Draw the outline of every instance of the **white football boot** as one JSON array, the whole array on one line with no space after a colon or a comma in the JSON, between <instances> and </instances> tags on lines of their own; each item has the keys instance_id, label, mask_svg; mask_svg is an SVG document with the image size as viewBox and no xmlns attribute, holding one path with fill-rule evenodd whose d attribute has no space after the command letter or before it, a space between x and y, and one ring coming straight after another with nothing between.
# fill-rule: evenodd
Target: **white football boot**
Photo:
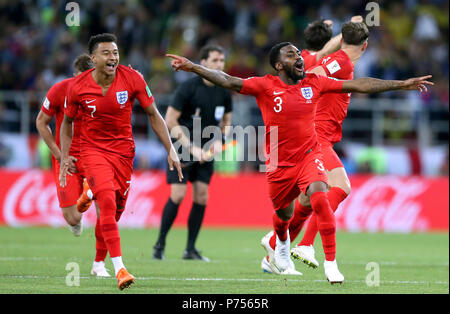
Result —
<instances>
[{"instance_id":1,"label":"white football boot","mask_svg":"<svg viewBox=\"0 0 450 314\"><path fill-rule=\"evenodd\" d=\"M324 269L327 280L332 284L338 283L342 284L343 280L344 282L344 277L340 272L338 268L336 260L332 261L326 261L325 259L324 264Z\"/></svg>"},{"instance_id":2,"label":"white football boot","mask_svg":"<svg viewBox=\"0 0 450 314\"><path fill-rule=\"evenodd\" d=\"M275 251L271 248L270 243L270 239L273 235L274 231L271 231L263 237L261 241L261 245L265 250L267 255L263 259L261 263L261 267L264 272L269 273L280 274L299 275L303 274L295 269L295 265L293 261L289 258L290 265L288 269L281 271L277 268L272 265L274 259Z\"/></svg>"},{"instance_id":3,"label":"white football boot","mask_svg":"<svg viewBox=\"0 0 450 314\"><path fill-rule=\"evenodd\" d=\"M90 273L91 275L99 277L111 277L106 268L105 269L105 265L104 261L99 262L95 262L94 260L93 266Z\"/></svg>"},{"instance_id":4,"label":"white football boot","mask_svg":"<svg viewBox=\"0 0 450 314\"><path fill-rule=\"evenodd\" d=\"M79 237L82 233L83 229L82 221L80 219L80 222L76 225L73 226L69 225L68 226L70 230L75 237Z\"/></svg>"},{"instance_id":5,"label":"white football boot","mask_svg":"<svg viewBox=\"0 0 450 314\"><path fill-rule=\"evenodd\" d=\"M269 261L268 260L266 255L265 258L264 256L261 263L261 267L263 271L263 272L268 273L274 273L272 269L272 266L271 266Z\"/></svg>"},{"instance_id":6,"label":"white football boot","mask_svg":"<svg viewBox=\"0 0 450 314\"><path fill-rule=\"evenodd\" d=\"M271 260L271 264L280 271L280 273L288 269L291 265L290 260L291 262L290 255L290 243L289 232L288 232L286 241L281 241L276 235L276 246L274 252L274 258L272 262Z\"/></svg>"},{"instance_id":7,"label":"white football boot","mask_svg":"<svg viewBox=\"0 0 450 314\"><path fill-rule=\"evenodd\" d=\"M310 246L295 246L295 247L291 249L291 255L292 257L301 261L314 269L318 267L319 266L319 262L315 259L315 253L314 248L311 244Z\"/></svg>"},{"instance_id":8,"label":"white football boot","mask_svg":"<svg viewBox=\"0 0 450 314\"><path fill-rule=\"evenodd\" d=\"M263 272L272 274L287 275L303 275L302 273L296 270L295 271L294 265L290 265L292 266L282 272L280 272L275 268L272 266L268 260L267 256L265 256L262 261L261 263L261 267L263 271Z\"/></svg>"}]
</instances>

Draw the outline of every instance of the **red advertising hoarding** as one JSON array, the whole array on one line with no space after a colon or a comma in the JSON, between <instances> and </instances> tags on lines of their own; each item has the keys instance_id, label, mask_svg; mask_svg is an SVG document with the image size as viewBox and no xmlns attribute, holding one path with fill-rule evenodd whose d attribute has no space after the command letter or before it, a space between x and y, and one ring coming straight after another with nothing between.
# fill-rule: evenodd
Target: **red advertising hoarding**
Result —
<instances>
[{"instance_id":1,"label":"red advertising hoarding","mask_svg":"<svg viewBox=\"0 0 450 314\"><path fill-rule=\"evenodd\" d=\"M373 176L354 176L350 178L352 185L352 193L340 206L336 214L338 229L352 231L390 232L400 232L448 230L449 222L449 177L432 178L424 177ZM215 174L210 185L209 200L204 220L204 226L239 227L261 227L270 228L273 212L267 190L265 174L241 174L234 176L224 176ZM0 190L0 224L14 226L42 225L59 226L65 225L57 200L54 179L50 172L38 170L14 171L0 170L1 183ZM154 227L159 225L162 209L169 195L169 187L166 183L164 172L136 172L133 177L127 207L119 223L120 227ZM180 207L175 225L185 226L187 221L192 200L192 192L189 186L185 200ZM84 215L84 225L95 225L96 214L93 206Z\"/></svg>"}]
</instances>

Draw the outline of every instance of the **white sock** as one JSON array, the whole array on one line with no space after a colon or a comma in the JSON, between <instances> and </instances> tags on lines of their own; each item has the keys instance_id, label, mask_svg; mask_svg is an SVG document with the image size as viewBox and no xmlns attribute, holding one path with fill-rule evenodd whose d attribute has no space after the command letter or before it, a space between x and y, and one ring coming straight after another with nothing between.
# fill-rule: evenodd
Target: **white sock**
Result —
<instances>
[{"instance_id":1,"label":"white sock","mask_svg":"<svg viewBox=\"0 0 450 314\"><path fill-rule=\"evenodd\" d=\"M117 275L117 274L121 268L125 268L124 263L123 265L122 257L120 256L116 257L111 258L112 262L114 266L115 271L115 275Z\"/></svg>"}]
</instances>

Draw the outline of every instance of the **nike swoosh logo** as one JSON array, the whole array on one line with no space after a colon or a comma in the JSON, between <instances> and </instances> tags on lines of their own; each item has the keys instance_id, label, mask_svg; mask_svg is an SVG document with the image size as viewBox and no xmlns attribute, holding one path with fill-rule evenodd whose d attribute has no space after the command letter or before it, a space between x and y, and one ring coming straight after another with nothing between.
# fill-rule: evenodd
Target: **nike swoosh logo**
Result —
<instances>
[{"instance_id":1,"label":"nike swoosh logo","mask_svg":"<svg viewBox=\"0 0 450 314\"><path fill-rule=\"evenodd\" d=\"M284 91L278 92L273 91L273 95L277 95L285 93Z\"/></svg>"},{"instance_id":2,"label":"nike swoosh logo","mask_svg":"<svg viewBox=\"0 0 450 314\"><path fill-rule=\"evenodd\" d=\"M95 99L90 101L86 100L86 104L88 104L97 100Z\"/></svg>"}]
</instances>

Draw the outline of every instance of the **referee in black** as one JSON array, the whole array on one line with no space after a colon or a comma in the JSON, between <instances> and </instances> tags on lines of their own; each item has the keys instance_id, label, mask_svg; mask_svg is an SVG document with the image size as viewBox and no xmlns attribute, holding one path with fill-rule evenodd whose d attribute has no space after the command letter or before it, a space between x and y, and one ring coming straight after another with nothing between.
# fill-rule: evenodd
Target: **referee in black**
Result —
<instances>
[{"instance_id":1,"label":"referee in black","mask_svg":"<svg viewBox=\"0 0 450 314\"><path fill-rule=\"evenodd\" d=\"M232 100L230 91L216 86L212 83L198 76L185 81L177 88L174 98L167 110L165 120L172 135L177 134L178 139L172 138L174 142L178 140L181 144L180 148L189 149L191 162L181 159L186 166L183 170L184 179L180 183L176 171L167 170L167 181L171 188L170 196L163 211L158 239L154 247L153 259L164 259L164 251L166 243L166 237L177 215L179 206L185 196L187 187L187 181L191 181L193 193L193 202L188 221L188 236L186 248L182 259L210 261L207 257L202 256L195 246L196 239L199 233L208 199L208 188L214 169L214 162L209 160L207 152L210 148L204 147L205 143L210 142L214 135L209 138L201 138L201 145L194 140L193 133L199 131L203 133L204 128L211 126L220 126L224 135L225 127L231 125ZM224 49L216 45L207 45L200 50L200 64L211 69L223 71L225 62ZM221 136L213 142L213 151L217 152L221 150L223 140ZM198 126L201 121L201 130L194 130L194 124ZM180 130L189 130L189 134Z\"/></svg>"}]
</instances>

